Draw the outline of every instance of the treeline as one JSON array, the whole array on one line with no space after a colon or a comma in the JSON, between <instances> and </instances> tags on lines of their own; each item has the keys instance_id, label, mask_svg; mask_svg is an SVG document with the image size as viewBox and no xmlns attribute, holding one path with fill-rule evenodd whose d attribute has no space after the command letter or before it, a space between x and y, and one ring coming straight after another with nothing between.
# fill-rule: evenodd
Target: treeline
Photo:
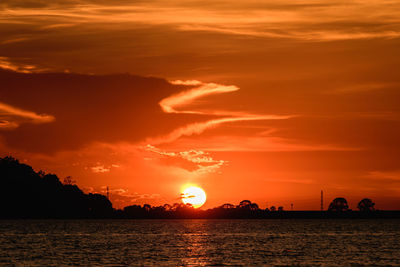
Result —
<instances>
[{"instance_id":1,"label":"treeline","mask_svg":"<svg viewBox=\"0 0 400 267\"><path fill-rule=\"evenodd\" d=\"M66 219L99 218L140 219L173 219L192 218L222 219L301 218L400 218L400 211L375 211L373 202L369 199L363 199L358 205L359 211L350 211L347 202L344 198L336 198L329 206L328 211L286 211L281 207L276 208L275 206L265 209L260 209L258 205L248 200L241 201L238 205L226 204L212 209L204 210L195 209L190 205L186 205L182 203L176 203L172 205L166 204L162 206L134 205L126 207L122 210L113 209L112 204L106 196L99 194L85 194L68 178L62 184L55 174L46 174L42 171L36 172L30 166L20 163L17 159L10 157L0 158L0 181L2 190L0 194L0 218L61 218Z\"/></svg>"},{"instance_id":2,"label":"treeline","mask_svg":"<svg viewBox=\"0 0 400 267\"><path fill-rule=\"evenodd\" d=\"M189 205L175 203L174 205L152 206L146 204L142 206L136 205L125 207L122 211L118 211L118 218L125 218L136 219L141 218L152 219L156 218L173 219L187 218L190 219L199 219L203 218L210 219L285 219L292 218L315 219L340 218L347 218L351 219L360 218L400 218L400 211L379 211L374 209L374 203L369 199L365 199L361 200L358 206L359 210L353 211L348 208L347 201L343 198L337 198L332 201L327 211L285 211L282 206L277 208L274 206L264 209L260 209L258 205L248 200L243 200L237 205L227 204L214 208L206 210L197 210Z\"/></svg>"},{"instance_id":3,"label":"treeline","mask_svg":"<svg viewBox=\"0 0 400 267\"><path fill-rule=\"evenodd\" d=\"M76 185L70 184L63 184L55 174L46 174L42 171L36 172L29 166L21 163L17 160L11 157L5 157L0 159L0 181L1 185L0 200L0 218L108 218L114 216L114 211L112 207L112 203L104 196L100 194L85 194Z\"/></svg>"}]
</instances>

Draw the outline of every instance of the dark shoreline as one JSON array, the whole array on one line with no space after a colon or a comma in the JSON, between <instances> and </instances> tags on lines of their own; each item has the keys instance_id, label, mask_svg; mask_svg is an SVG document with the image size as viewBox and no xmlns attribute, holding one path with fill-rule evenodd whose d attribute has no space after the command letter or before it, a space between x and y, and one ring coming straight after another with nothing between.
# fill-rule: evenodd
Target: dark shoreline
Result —
<instances>
[{"instance_id":1,"label":"dark shoreline","mask_svg":"<svg viewBox=\"0 0 400 267\"><path fill-rule=\"evenodd\" d=\"M137 219L144 220L148 219L153 220L163 220L186 219L199 219L210 220L215 219L219 220L230 219L259 219L263 220L274 219L352 219L356 220L361 219L400 219L400 210L381 210L370 212L351 211L343 212L319 211L288 211L270 212L262 210L245 212L230 211L224 211L223 214L213 214L212 210L201 210L182 214L177 214L174 212L164 214L161 216L156 216L150 212L147 214L136 215L116 214L114 216L94 217L90 217L84 216L80 217L71 216L73 217L33 216L26 217L24 216L1 217L0 220L63 220L83 220L90 219L100 220L104 219L121 220Z\"/></svg>"}]
</instances>

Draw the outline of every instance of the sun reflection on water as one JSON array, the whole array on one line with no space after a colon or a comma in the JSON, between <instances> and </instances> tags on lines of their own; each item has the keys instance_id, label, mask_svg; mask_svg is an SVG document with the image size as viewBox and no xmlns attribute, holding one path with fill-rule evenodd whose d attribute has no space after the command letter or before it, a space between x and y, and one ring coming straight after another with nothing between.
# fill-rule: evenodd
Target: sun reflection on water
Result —
<instances>
[{"instance_id":1,"label":"sun reflection on water","mask_svg":"<svg viewBox=\"0 0 400 267\"><path fill-rule=\"evenodd\" d=\"M182 265L189 266L199 266L210 265L210 261L209 252L211 250L212 244L209 237L209 233L206 226L201 222L197 222L189 221L185 224L186 232L182 235L184 242L186 245L183 249L184 251L182 261Z\"/></svg>"}]
</instances>

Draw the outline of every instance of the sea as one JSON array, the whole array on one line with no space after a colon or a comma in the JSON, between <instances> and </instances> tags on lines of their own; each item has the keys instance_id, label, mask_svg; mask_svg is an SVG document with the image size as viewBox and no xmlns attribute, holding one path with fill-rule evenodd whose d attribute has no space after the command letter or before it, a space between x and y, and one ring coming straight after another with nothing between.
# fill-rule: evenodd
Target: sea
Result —
<instances>
[{"instance_id":1,"label":"sea","mask_svg":"<svg viewBox=\"0 0 400 267\"><path fill-rule=\"evenodd\" d=\"M400 220L381 219L359 220L336 219L316 220L285 219L255 220L200 220L0 220L0 266L295 266L400 266Z\"/></svg>"}]
</instances>

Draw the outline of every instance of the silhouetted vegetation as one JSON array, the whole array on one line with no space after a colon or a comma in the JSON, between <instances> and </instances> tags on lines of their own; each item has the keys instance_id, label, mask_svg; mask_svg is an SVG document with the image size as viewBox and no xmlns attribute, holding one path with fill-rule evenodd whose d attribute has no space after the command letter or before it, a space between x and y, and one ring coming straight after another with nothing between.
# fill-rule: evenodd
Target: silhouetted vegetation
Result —
<instances>
[{"instance_id":1,"label":"silhouetted vegetation","mask_svg":"<svg viewBox=\"0 0 400 267\"><path fill-rule=\"evenodd\" d=\"M364 198L359 202L357 206L360 211L365 212L371 212L375 210L374 205L375 207L375 203L372 200L368 198Z\"/></svg>"},{"instance_id":2,"label":"silhouetted vegetation","mask_svg":"<svg viewBox=\"0 0 400 267\"><path fill-rule=\"evenodd\" d=\"M17 160L11 157L0 158L0 181L2 190L0 194L1 208L0 217L5 218L105 218L113 216L113 210L111 202L105 196L98 194L84 194L73 182L69 176L66 183L62 184L57 176L53 174L46 174L42 171L36 172L29 166L21 163Z\"/></svg>"},{"instance_id":3,"label":"silhouetted vegetation","mask_svg":"<svg viewBox=\"0 0 400 267\"><path fill-rule=\"evenodd\" d=\"M258 205L248 200L243 200L237 205L227 203L215 208L204 210L194 209L190 204L176 203L172 205L152 206L148 204L127 206L122 210L113 209L112 204L105 195L97 194L84 194L70 177L65 177L63 184L55 174L47 174L42 171L36 172L29 166L11 157L0 158L0 181L3 190L0 195L0 218L113 218L136 219L152 219L161 218L166 219L199 218L219 219L223 218L232 219L292 218L400 218L400 211L378 211L374 209L375 203L370 199L366 198L360 201L358 205L359 211L351 211L345 198L337 198L332 201L327 211L285 211L283 206L260 209Z\"/></svg>"},{"instance_id":4,"label":"silhouetted vegetation","mask_svg":"<svg viewBox=\"0 0 400 267\"><path fill-rule=\"evenodd\" d=\"M337 198L335 198L330 204L328 210L329 211L333 211L340 212L349 211L349 207L346 199L341 197Z\"/></svg>"}]
</instances>

